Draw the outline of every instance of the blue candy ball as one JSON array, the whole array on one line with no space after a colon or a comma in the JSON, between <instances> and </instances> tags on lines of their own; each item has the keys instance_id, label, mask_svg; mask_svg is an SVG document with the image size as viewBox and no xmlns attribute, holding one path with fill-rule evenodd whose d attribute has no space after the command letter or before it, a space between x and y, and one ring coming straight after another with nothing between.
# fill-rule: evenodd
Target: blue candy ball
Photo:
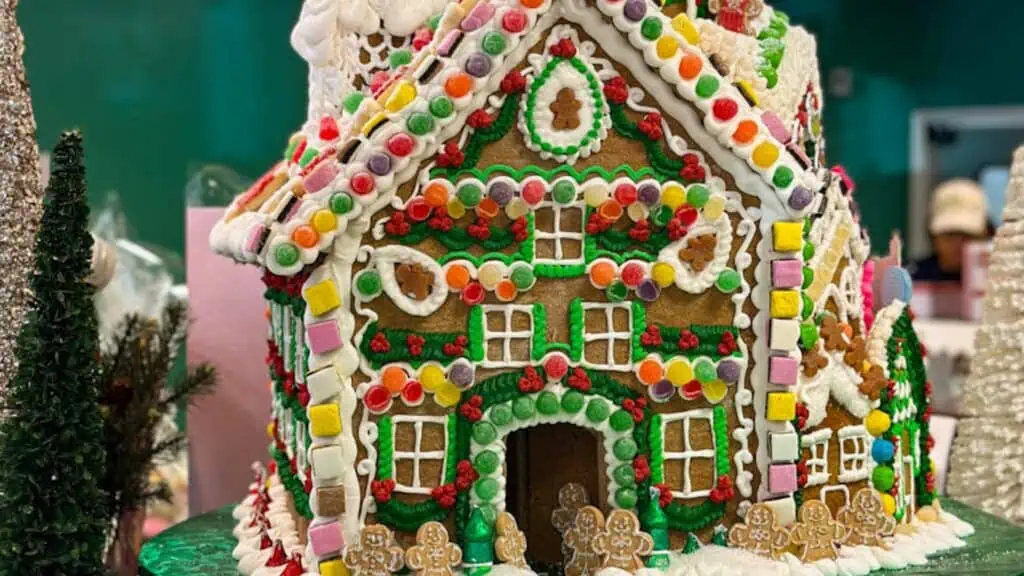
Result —
<instances>
[{"instance_id":1,"label":"blue candy ball","mask_svg":"<svg viewBox=\"0 0 1024 576\"><path fill-rule=\"evenodd\" d=\"M886 269L882 280L881 291L881 306L887 306L897 299L909 304L912 294L912 282L909 273L904 268L892 266Z\"/></svg>"},{"instance_id":2,"label":"blue candy ball","mask_svg":"<svg viewBox=\"0 0 1024 576\"><path fill-rule=\"evenodd\" d=\"M873 441L871 453L874 461L881 464L885 464L891 462L894 456L894 444L886 439L878 438Z\"/></svg>"}]
</instances>

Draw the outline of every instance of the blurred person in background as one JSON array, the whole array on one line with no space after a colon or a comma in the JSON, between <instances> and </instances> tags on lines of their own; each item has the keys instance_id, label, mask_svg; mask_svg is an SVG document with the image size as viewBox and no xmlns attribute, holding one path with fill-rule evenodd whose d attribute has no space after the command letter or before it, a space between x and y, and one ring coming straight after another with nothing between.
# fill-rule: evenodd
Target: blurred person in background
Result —
<instances>
[{"instance_id":1,"label":"blurred person in background","mask_svg":"<svg viewBox=\"0 0 1024 576\"><path fill-rule=\"evenodd\" d=\"M966 179L954 179L942 183L933 194L929 226L934 254L915 263L910 267L913 280L929 282L961 282L964 245L971 241L987 238L990 229L987 219L987 203L983 190L974 181Z\"/></svg>"}]
</instances>

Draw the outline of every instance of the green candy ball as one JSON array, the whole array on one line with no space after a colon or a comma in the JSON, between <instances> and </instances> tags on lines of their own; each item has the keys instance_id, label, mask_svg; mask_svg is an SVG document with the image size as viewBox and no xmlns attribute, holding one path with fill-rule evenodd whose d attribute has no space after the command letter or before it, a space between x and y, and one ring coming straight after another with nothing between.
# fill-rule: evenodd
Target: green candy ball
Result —
<instances>
[{"instance_id":1,"label":"green candy ball","mask_svg":"<svg viewBox=\"0 0 1024 576\"><path fill-rule=\"evenodd\" d=\"M497 439L498 435L496 428L491 422L482 421L475 424L472 432L473 438L478 444L486 445L492 443Z\"/></svg>"},{"instance_id":2,"label":"green candy ball","mask_svg":"<svg viewBox=\"0 0 1024 576\"><path fill-rule=\"evenodd\" d=\"M588 420L594 423L599 423L608 418L610 410L607 402L600 398L594 398L587 404L586 411L586 415Z\"/></svg>"},{"instance_id":3,"label":"green candy ball","mask_svg":"<svg viewBox=\"0 0 1024 576\"><path fill-rule=\"evenodd\" d=\"M561 402L562 410L568 413L573 414L578 413L583 407L585 400L583 395L576 391L568 391L563 396Z\"/></svg>"},{"instance_id":4,"label":"green candy ball","mask_svg":"<svg viewBox=\"0 0 1024 576\"><path fill-rule=\"evenodd\" d=\"M513 418L513 410L506 404L502 404L493 407L490 412L490 421L497 426L504 426L510 423Z\"/></svg>"},{"instance_id":5,"label":"green candy ball","mask_svg":"<svg viewBox=\"0 0 1024 576\"><path fill-rule=\"evenodd\" d=\"M520 420L527 420L533 417L535 413L535 408L533 399L528 396L522 396L515 399L512 406L512 411L516 418Z\"/></svg>"},{"instance_id":6,"label":"green candy ball","mask_svg":"<svg viewBox=\"0 0 1024 576\"><path fill-rule=\"evenodd\" d=\"M633 426L633 420L632 415L624 410L620 409L613 413L610 418L609 423L612 429L617 432L624 432L630 430Z\"/></svg>"},{"instance_id":7,"label":"green candy ball","mask_svg":"<svg viewBox=\"0 0 1024 576\"><path fill-rule=\"evenodd\" d=\"M538 397L536 403L536 408L539 413L543 415L555 415L559 410L559 402L557 396L553 393L549 391L543 391Z\"/></svg>"},{"instance_id":8,"label":"green candy ball","mask_svg":"<svg viewBox=\"0 0 1024 576\"><path fill-rule=\"evenodd\" d=\"M501 463L499 456L493 451L489 450L485 450L479 453L478 453L474 460L474 466L480 474L486 475L491 474L497 471Z\"/></svg>"},{"instance_id":9,"label":"green candy ball","mask_svg":"<svg viewBox=\"0 0 1024 576\"><path fill-rule=\"evenodd\" d=\"M895 476L894 471L892 467L885 465L877 465L872 472L872 483L876 490L884 493L889 491L893 487Z\"/></svg>"},{"instance_id":10,"label":"green candy ball","mask_svg":"<svg viewBox=\"0 0 1024 576\"><path fill-rule=\"evenodd\" d=\"M630 509L635 507L638 499L636 490L632 488L621 488L616 491L615 496L616 504L621 508Z\"/></svg>"},{"instance_id":11,"label":"green candy ball","mask_svg":"<svg viewBox=\"0 0 1024 576\"><path fill-rule=\"evenodd\" d=\"M614 469L613 476L617 484L621 486L632 487L635 483L635 479L634 470L631 464L622 464Z\"/></svg>"},{"instance_id":12,"label":"green candy ball","mask_svg":"<svg viewBox=\"0 0 1024 576\"><path fill-rule=\"evenodd\" d=\"M477 496L484 501L490 501L496 497L499 489L499 485L496 479L489 477L482 478L475 483L474 490Z\"/></svg>"},{"instance_id":13,"label":"green candy ball","mask_svg":"<svg viewBox=\"0 0 1024 576\"><path fill-rule=\"evenodd\" d=\"M629 438L621 438L614 443L613 448L613 452L616 458L621 461L630 461L637 454L638 448L635 442Z\"/></svg>"}]
</instances>

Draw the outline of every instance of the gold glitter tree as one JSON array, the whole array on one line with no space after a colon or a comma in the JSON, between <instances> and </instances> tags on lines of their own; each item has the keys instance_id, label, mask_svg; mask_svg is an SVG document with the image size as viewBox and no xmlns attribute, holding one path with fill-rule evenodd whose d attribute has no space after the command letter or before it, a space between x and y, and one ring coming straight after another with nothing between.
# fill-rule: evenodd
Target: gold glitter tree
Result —
<instances>
[{"instance_id":1,"label":"gold glitter tree","mask_svg":"<svg viewBox=\"0 0 1024 576\"><path fill-rule=\"evenodd\" d=\"M39 154L36 142L36 129L22 57L24 48L23 38L16 20L17 0L0 0L0 99L3 109L0 137L0 214L0 267L4 272L4 281L0 283L0 395L16 371L15 342L30 295L28 284L29 273L33 268L34 245L41 209Z\"/></svg>"}]
</instances>

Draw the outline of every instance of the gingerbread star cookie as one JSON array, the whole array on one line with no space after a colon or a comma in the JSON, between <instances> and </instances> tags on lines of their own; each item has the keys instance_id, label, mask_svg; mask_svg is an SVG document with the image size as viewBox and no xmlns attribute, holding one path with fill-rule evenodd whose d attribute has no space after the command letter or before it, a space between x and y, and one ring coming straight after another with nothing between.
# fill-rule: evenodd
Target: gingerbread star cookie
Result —
<instances>
[{"instance_id":1,"label":"gingerbread star cookie","mask_svg":"<svg viewBox=\"0 0 1024 576\"><path fill-rule=\"evenodd\" d=\"M393 535L387 527L382 525L371 525L363 528L358 544L349 546L346 550L344 556L344 563L351 571L354 576L387 576L403 567L403 555L401 547L393 546Z\"/></svg>"},{"instance_id":2,"label":"gingerbread star cookie","mask_svg":"<svg viewBox=\"0 0 1024 576\"><path fill-rule=\"evenodd\" d=\"M451 568L459 565L462 559L462 553L460 548L449 540L449 536L443 524L435 521L424 523L416 532L416 544L408 549L405 554L406 564L417 576L452 576L453 572Z\"/></svg>"},{"instance_id":3,"label":"gingerbread star cookie","mask_svg":"<svg viewBox=\"0 0 1024 576\"><path fill-rule=\"evenodd\" d=\"M793 543L801 547L800 559L806 563L824 559L835 560L838 556L838 548L846 535L846 529L839 523L833 520L831 512L827 505L819 500L809 500L804 502L800 509L800 520L791 530L791 538Z\"/></svg>"},{"instance_id":4,"label":"gingerbread star cookie","mask_svg":"<svg viewBox=\"0 0 1024 576\"><path fill-rule=\"evenodd\" d=\"M604 532L605 520L601 511L596 507L588 505L580 508L577 513L573 525L566 533L564 539L565 544L572 550L572 555L569 561L565 564L564 570L565 576L585 576L594 574L601 569L602 563L601 556L594 550L594 541Z\"/></svg>"},{"instance_id":5,"label":"gingerbread star cookie","mask_svg":"<svg viewBox=\"0 0 1024 576\"><path fill-rule=\"evenodd\" d=\"M653 540L651 536L641 531L639 521L634 513L628 510L616 509L610 513L606 523L604 532L596 538L593 544L594 551L602 556L603 560L602 568L617 568L633 573L643 567L643 563L639 556L649 554L653 549Z\"/></svg>"},{"instance_id":6,"label":"gingerbread star cookie","mask_svg":"<svg viewBox=\"0 0 1024 576\"><path fill-rule=\"evenodd\" d=\"M525 553L527 545L525 534L519 530L516 519L508 512L503 512L496 518L495 527L497 536L494 547L497 557L501 562L521 568L528 569Z\"/></svg>"},{"instance_id":7,"label":"gingerbread star cookie","mask_svg":"<svg viewBox=\"0 0 1024 576\"><path fill-rule=\"evenodd\" d=\"M744 549L767 558L780 559L790 544L790 534L788 530L779 524L774 510L766 504L760 503L750 507L745 518L745 523L733 525L729 532L728 539L730 545Z\"/></svg>"},{"instance_id":8,"label":"gingerbread star cookie","mask_svg":"<svg viewBox=\"0 0 1024 576\"><path fill-rule=\"evenodd\" d=\"M878 547L885 547L882 538L893 535L896 523L895 519L885 513L881 500L877 492L870 488L863 488L855 494L850 504L840 509L837 515L837 519L848 530L848 534L843 544L854 546L859 545Z\"/></svg>"}]
</instances>

